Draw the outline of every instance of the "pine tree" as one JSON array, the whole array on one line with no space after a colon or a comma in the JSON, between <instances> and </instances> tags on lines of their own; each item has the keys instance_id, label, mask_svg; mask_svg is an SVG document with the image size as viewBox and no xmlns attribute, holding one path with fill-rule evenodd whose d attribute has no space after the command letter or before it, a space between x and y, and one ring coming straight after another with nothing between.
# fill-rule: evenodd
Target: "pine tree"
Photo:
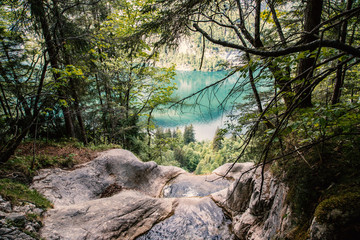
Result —
<instances>
[{"instance_id":1,"label":"pine tree","mask_svg":"<svg viewBox=\"0 0 360 240\"><path fill-rule=\"evenodd\" d=\"M193 126L192 124L188 126L185 126L184 135L183 134L184 138L184 144L186 144L186 145L192 142L193 142L197 141L195 139L195 135Z\"/></svg>"},{"instance_id":2,"label":"pine tree","mask_svg":"<svg viewBox=\"0 0 360 240\"><path fill-rule=\"evenodd\" d=\"M215 134L215 136L214 136L212 144L213 150L217 151L221 149L222 147L222 142L224 138L224 131L222 129L218 128L217 127Z\"/></svg>"}]
</instances>

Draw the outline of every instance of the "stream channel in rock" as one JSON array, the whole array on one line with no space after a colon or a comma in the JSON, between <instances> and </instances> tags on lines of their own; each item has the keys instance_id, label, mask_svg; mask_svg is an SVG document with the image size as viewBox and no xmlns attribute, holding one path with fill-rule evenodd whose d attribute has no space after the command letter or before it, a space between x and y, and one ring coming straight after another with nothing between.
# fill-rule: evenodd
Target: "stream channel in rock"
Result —
<instances>
[{"instance_id":1,"label":"stream channel in rock","mask_svg":"<svg viewBox=\"0 0 360 240\"><path fill-rule=\"evenodd\" d=\"M232 226L231 219L225 215L223 210L212 200L212 194L221 191L226 191L233 180L225 179L214 173L209 175L197 176L190 174L179 168L168 166L160 166L153 162L141 162L131 152L117 149L105 152L91 162L78 166L75 170L67 171L59 169L50 169L44 170L33 180L33 187L43 194L54 203L54 208L48 211L44 218L44 225L41 231L41 236L47 240L58 239L81 240L96 239L160 239L237 239L231 230Z\"/></svg>"}]
</instances>

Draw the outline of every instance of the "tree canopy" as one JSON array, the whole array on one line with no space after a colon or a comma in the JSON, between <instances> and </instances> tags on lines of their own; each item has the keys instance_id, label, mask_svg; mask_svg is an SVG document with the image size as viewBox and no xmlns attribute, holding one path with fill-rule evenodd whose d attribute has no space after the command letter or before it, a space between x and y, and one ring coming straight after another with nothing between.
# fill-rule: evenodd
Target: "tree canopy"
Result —
<instances>
[{"instance_id":1,"label":"tree canopy","mask_svg":"<svg viewBox=\"0 0 360 240\"><path fill-rule=\"evenodd\" d=\"M24 138L30 136L37 138L49 137L56 138L66 137L80 139L84 144L93 143L116 143L133 150L140 150L136 144L145 137L141 132L142 125L148 125L152 131L151 112L171 100L170 96L175 87L171 82L174 75L174 68L158 68L153 64L157 57L150 43L142 41L130 44L120 39L133 33L139 23L145 21L148 16L137 11L143 6L144 1L80 1L34 0L14 1L2 1L0 30L1 34L1 72L0 83L1 121L5 127L1 131L1 141L0 162L6 162Z\"/></svg>"}]
</instances>

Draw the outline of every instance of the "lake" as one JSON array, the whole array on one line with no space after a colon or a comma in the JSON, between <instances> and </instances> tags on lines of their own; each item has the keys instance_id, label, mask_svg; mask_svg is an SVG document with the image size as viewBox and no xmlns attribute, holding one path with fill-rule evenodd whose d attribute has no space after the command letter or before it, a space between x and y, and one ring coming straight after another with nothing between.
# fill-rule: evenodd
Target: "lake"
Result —
<instances>
[{"instance_id":1,"label":"lake","mask_svg":"<svg viewBox=\"0 0 360 240\"><path fill-rule=\"evenodd\" d=\"M195 132L195 136L198 141L207 140L212 140L217 128L223 126L226 119L226 114L230 112L234 103L241 103L244 99L245 93L249 93L250 87L247 83L244 88L244 79L237 73L213 87L184 101L183 103L172 106L166 106L162 111L158 110L153 114L156 125L160 127L173 129L177 127L183 130L184 126L193 124ZM178 89L173 93L173 97L178 100L182 99L224 78L229 73L226 71L208 72L194 71L176 71L175 83ZM232 95L229 97L229 92Z\"/></svg>"}]
</instances>

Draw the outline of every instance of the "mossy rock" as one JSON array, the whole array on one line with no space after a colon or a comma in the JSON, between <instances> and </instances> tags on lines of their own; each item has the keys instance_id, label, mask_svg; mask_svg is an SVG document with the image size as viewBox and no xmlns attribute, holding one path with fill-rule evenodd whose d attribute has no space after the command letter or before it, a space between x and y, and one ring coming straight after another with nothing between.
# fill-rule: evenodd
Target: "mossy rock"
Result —
<instances>
[{"instance_id":1,"label":"mossy rock","mask_svg":"<svg viewBox=\"0 0 360 240\"><path fill-rule=\"evenodd\" d=\"M332 235L333 239L349 239L347 240L358 239L360 232L360 190L357 186L356 188L346 188L342 191L340 191L336 194L330 196L323 200L317 207L314 215L319 223L330 227L330 229L333 229Z\"/></svg>"},{"instance_id":2,"label":"mossy rock","mask_svg":"<svg viewBox=\"0 0 360 240\"><path fill-rule=\"evenodd\" d=\"M320 223L330 224L341 225L348 223L359 218L360 216L360 191L353 192L349 192L341 193L338 195L334 195L322 201L317 207L315 212L315 216Z\"/></svg>"}]
</instances>

